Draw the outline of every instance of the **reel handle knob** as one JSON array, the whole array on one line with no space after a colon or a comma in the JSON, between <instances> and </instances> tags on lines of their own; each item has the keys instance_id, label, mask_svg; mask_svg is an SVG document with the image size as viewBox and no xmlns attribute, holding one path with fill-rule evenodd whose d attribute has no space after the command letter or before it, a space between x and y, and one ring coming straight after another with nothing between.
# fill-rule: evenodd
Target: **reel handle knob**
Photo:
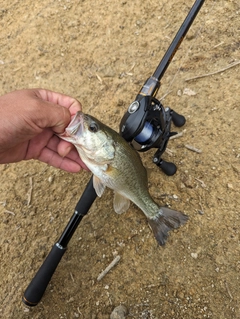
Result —
<instances>
[{"instance_id":1,"label":"reel handle knob","mask_svg":"<svg viewBox=\"0 0 240 319\"><path fill-rule=\"evenodd\" d=\"M171 176L175 174L177 170L177 168L175 164L174 163L165 161L161 159L159 160L156 156L153 160L153 161L157 166L161 168L164 173L169 176Z\"/></svg>"},{"instance_id":2,"label":"reel handle knob","mask_svg":"<svg viewBox=\"0 0 240 319\"><path fill-rule=\"evenodd\" d=\"M172 120L175 126L180 127L184 125L186 121L185 117L184 116L179 114L173 110L171 110L172 118Z\"/></svg>"}]
</instances>

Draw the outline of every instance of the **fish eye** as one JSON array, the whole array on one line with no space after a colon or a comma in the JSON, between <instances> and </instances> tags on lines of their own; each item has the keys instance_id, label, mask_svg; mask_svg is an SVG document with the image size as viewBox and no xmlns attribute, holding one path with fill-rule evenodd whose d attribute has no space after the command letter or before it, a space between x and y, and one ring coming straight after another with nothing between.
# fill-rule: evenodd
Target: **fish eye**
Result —
<instances>
[{"instance_id":1,"label":"fish eye","mask_svg":"<svg viewBox=\"0 0 240 319\"><path fill-rule=\"evenodd\" d=\"M99 129L99 127L97 123L95 122L91 122L89 126L89 130L94 133L96 133Z\"/></svg>"}]
</instances>

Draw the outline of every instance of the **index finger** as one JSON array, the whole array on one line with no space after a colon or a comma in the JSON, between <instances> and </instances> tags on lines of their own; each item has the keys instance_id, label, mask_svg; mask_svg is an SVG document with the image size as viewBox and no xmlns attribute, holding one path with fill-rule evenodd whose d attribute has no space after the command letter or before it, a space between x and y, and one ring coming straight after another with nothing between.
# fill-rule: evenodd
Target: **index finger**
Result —
<instances>
[{"instance_id":1,"label":"index finger","mask_svg":"<svg viewBox=\"0 0 240 319\"><path fill-rule=\"evenodd\" d=\"M72 116L82 109L80 102L76 99L67 95L51 91L52 90L38 89L36 93L38 92L40 97L44 100L49 102L63 106L69 109L70 113Z\"/></svg>"}]
</instances>

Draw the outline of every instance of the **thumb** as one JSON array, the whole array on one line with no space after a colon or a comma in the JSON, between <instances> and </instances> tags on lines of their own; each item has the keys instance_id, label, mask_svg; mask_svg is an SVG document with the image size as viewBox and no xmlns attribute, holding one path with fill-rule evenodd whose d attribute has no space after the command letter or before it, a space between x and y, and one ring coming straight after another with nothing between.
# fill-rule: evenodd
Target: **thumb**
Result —
<instances>
[{"instance_id":1,"label":"thumb","mask_svg":"<svg viewBox=\"0 0 240 319\"><path fill-rule=\"evenodd\" d=\"M36 123L39 127L43 129L46 128L52 128L53 131L58 134L63 133L65 128L66 128L69 123L71 119L71 115L69 109L63 106L46 101L42 100L39 100L40 107L38 109L38 113L40 114L35 114L35 118L37 119ZM35 111L36 113L36 108Z\"/></svg>"},{"instance_id":2,"label":"thumb","mask_svg":"<svg viewBox=\"0 0 240 319\"><path fill-rule=\"evenodd\" d=\"M46 127L51 127L57 133L62 133L67 125L70 123L71 117L75 115L77 111L81 110L81 105L78 100L67 95L66 95L48 90L42 89L33 89L35 96L42 105L43 110L46 110L42 114L45 118L42 124ZM45 115L48 114L48 116Z\"/></svg>"}]
</instances>

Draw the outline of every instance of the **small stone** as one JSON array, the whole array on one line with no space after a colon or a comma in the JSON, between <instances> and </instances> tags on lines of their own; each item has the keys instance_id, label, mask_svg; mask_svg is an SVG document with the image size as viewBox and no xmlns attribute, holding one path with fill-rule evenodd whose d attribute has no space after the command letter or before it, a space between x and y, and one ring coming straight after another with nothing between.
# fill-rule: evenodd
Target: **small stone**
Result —
<instances>
[{"instance_id":1,"label":"small stone","mask_svg":"<svg viewBox=\"0 0 240 319\"><path fill-rule=\"evenodd\" d=\"M183 93L184 95L193 96L197 94L196 92L188 88L185 88L183 91Z\"/></svg>"},{"instance_id":2,"label":"small stone","mask_svg":"<svg viewBox=\"0 0 240 319\"><path fill-rule=\"evenodd\" d=\"M53 182L54 178L53 176L49 176L48 181L50 184Z\"/></svg>"},{"instance_id":3,"label":"small stone","mask_svg":"<svg viewBox=\"0 0 240 319\"><path fill-rule=\"evenodd\" d=\"M177 296L178 298L183 300L184 298L184 293L182 291L178 291L177 294Z\"/></svg>"},{"instance_id":4,"label":"small stone","mask_svg":"<svg viewBox=\"0 0 240 319\"><path fill-rule=\"evenodd\" d=\"M195 259L199 258L198 257L198 254L196 253L191 253L191 257Z\"/></svg>"},{"instance_id":5,"label":"small stone","mask_svg":"<svg viewBox=\"0 0 240 319\"><path fill-rule=\"evenodd\" d=\"M110 316L110 319L125 319L127 314L128 314L128 310L127 309L124 305L119 305L121 306L117 306L113 311Z\"/></svg>"},{"instance_id":6,"label":"small stone","mask_svg":"<svg viewBox=\"0 0 240 319\"><path fill-rule=\"evenodd\" d=\"M228 183L227 186L229 189L233 189L234 188L232 183Z\"/></svg>"},{"instance_id":7,"label":"small stone","mask_svg":"<svg viewBox=\"0 0 240 319\"><path fill-rule=\"evenodd\" d=\"M69 303L70 303L74 301L74 298L73 297L69 297L71 298L66 302Z\"/></svg>"},{"instance_id":8,"label":"small stone","mask_svg":"<svg viewBox=\"0 0 240 319\"><path fill-rule=\"evenodd\" d=\"M182 177L182 182L185 186L185 187L193 189L191 188L194 188L195 184L195 183L191 175L186 175Z\"/></svg>"},{"instance_id":9,"label":"small stone","mask_svg":"<svg viewBox=\"0 0 240 319\"><path fill-rule=\"evenodd\" d=\"M117 104L117 106L123 106L124 105L124 101L122 99L118 99Z\"/></svg>"}]
</instances>

